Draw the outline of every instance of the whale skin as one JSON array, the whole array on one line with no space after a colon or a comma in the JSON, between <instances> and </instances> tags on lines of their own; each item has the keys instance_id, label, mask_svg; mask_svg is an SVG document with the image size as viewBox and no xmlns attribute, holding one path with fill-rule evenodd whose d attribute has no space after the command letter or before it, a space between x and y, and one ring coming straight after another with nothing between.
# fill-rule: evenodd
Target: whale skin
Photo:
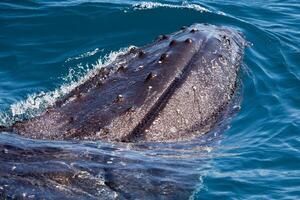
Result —
<instances>
[{"instance_id":1,"label":"whale skin","mask_svg":"<svg viewBox=\"0 0 300 200\"><path fill-rule=\"evenodd\" d=\"M38 139L63 140L67 139L98 140L122 142L133 142L146 141L157 142L189 140L206 133L214 127L232 99L237 86L238 72L243 58L246 41L241 33L231 28L205 24L194 24L189 27L184 27L174 33L160 36L151 44L138 48L131 48L125 53L117 57L111 64L98 70L86 81L58 100L40 115L24 121L17 122L7 129L26 137Z\"/></svg>"}]
</instances>

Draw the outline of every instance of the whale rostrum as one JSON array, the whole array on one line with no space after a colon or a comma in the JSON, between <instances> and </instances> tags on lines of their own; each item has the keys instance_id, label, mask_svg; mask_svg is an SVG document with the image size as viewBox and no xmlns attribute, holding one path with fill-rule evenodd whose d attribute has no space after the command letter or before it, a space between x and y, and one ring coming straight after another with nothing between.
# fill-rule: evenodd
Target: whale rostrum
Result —
<instances>
[{"instance_id":1,"label":"whale rostrum","mask_svg":"<svg viewBox=\"0 0 300 200\"><path fill-rule=\"evenodd\" d=\"M153 43L140 48L132 48L125 53L119 56L109 65L98 70L92 77L58 100L41 115L21 122L17 122L7 129L23 136L38 139L51 139L55 140L74 139L99 140L125 142L154 141L176 141L192 139L211 130L218 121L222 112L229 104L236 90L237 74L242 61L246 42L241 33L230 28L204 24L195 24L172 34L159 36Z\"/></svg>"}]
</instances>

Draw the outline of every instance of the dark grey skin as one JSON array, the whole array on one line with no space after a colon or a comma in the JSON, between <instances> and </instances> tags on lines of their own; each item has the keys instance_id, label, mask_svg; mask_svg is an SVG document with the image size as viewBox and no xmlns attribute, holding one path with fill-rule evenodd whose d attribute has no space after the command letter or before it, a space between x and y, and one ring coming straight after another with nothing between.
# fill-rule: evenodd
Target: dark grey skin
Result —
<instances>
[{"instance_id":1,"label":"dark grey skin","mask_svg":"<svg viewBox=\"0 0 300 200\"><path fill-rule=\"evenodd\" d=\"M159 155L151 156L152 153L163 149L153 146L137 147L132 147L139 144L124 145L122 148L120 144L113 146L112 143L90 144L86 146L81 143L55 143L30 141L13 135L8 137L0 137L5 144L0 143L0 200L42 199L103 200L110 200L115 199L119 200L162 199L166 200L170 199L188 199L191 195L199 183L199 171L194 169L203 162L196 159L190 160L186 157L183 159L174 158L174 151L179 155L184 156L183 152L175 150L163 158ZM201 155L201 151L191 148L197 152L197 156ZM131 157L133 155L138 156L138 158Z\"/></svg>"},{"instance_id":2,"label":"dark grey skin","mask_svg":"<svg viewBox=\"0 0 300 200\"><path fill-rule=\"evenodd\" d=\"M120 56L111 64L105 68L100 69L94 76L76 88L49 108L41 115L25 121L16 123L8 129L26 137L38 139L51 139L55 140L74 139L100 140L124 142L151 141L178 141L192 139L211 130L218 121L223 110L227 107L233 96L236 86L238 69L241 64L246 42L240 33L229 28L200 24L195 24L189 27L184 27L179 31L169 35L160 36L154 43L140 48L134 48L125 54Z\"/></svg>"}]
</instances>

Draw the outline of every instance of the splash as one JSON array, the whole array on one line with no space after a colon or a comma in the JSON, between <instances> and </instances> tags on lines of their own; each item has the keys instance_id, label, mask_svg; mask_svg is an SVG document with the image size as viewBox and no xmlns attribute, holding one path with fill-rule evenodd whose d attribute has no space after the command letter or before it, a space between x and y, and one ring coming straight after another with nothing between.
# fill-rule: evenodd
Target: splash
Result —
<instances>
[{"instance_id":1,"label":"splash","mask_svg":"<svg viewBox=\"0 0 300 200\"><path fill-rule=\"evenodd\" d=\"M98 69L102 68L112 63L118 56L123 54L127 52L127 51L134 46L130 46L126 48L121 48L120 50L112 52L104 56L99 58L95 63L90 66L85 68L80 64L70 69L68 74L62 78L65 83L53 91L46 92L44 91L37 93L30 94L25 100L22 100L11 105L9 111L4 112L0 112L0 124L6 125L10 125L17 121L22 120L36 116L40 114L48 107L53 105L58 99L71 91L78 86L82 84L90 78L95 75ZM100 50L96 49L95 51L83 54L85 57L93 55Z\"/></svg>"},{"instance_id":2,"label":"splash","mask_svg":"<svg viewBox=\"0 0 300 200\"><path fill-rule=\"evenodd\" d=\"M152 9L161 7L168 8L186 9L190 9L195 10L201 12L212 12L206 8L203 7L197 4L190 4L186 2L184 2L180 5L171 4L167 4L155 2L141 2L133 5L133 9L136 10L141 10Z\"/></svg>"},{"instance_id":3,"label":"splash","mask_svg":"<svg viewBox=\"0 0 300 200\"><path fill-rule=\"evenodd\" d=\"M68 62L73 60L77 60L88 57L92 56L99 52L103 52L103 49L95 48L97 49L95 49L91 51L89 51L78 56L68 58L65 62Z\"/></svg>"}]
</instances>

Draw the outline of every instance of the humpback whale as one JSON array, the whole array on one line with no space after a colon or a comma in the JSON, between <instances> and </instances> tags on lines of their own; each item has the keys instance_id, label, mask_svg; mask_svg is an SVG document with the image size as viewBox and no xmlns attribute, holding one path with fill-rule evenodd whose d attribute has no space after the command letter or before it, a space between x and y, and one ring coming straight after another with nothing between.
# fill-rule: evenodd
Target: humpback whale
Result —
<instances>
[{"instance_id":1,"label":"humpback whale","mask_svg":"<svg viewBox=\"0 0 300 200\"><path fill-rule=\"evenodd\" d=\"M70 139L115 141L119 142L160 141L175 141L188 140L206 133L214 127L232 99L237 86L237 74L242 61L246 41L241 33L231 28L205 24L194 24L189 27L184 27L174 33L160 36L151 44L138 48L131 48L125 53L119 56L109 65L100 69L89 79L58 100L40 115L21 122L17 122L10 127L0 128L4 130L9 130L26 137L37 139L61 140Z\"/></svg>"}]
</instances>

